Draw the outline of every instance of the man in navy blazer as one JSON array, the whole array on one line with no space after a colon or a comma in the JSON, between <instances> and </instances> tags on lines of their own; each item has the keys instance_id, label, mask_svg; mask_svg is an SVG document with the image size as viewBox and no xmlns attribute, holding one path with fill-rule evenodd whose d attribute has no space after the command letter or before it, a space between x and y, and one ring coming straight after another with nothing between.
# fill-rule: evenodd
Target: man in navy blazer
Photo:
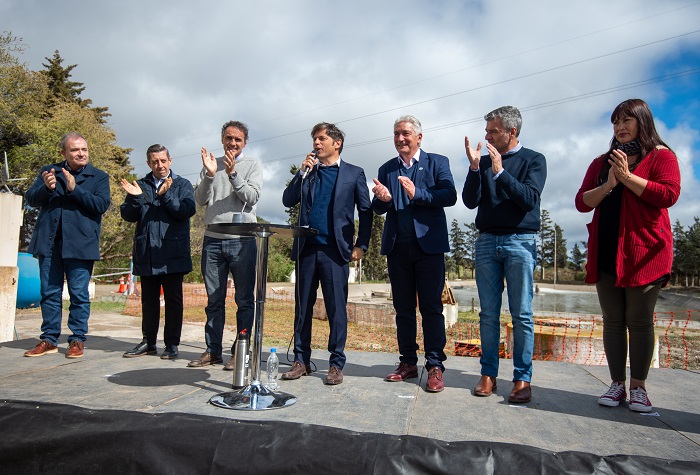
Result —
<instances>
[{"instance_id":1,"label":"man in navy blazer","mask_svg":"<svg viewBox=\"0 0 700 475\"><path fill-rule=\"evenodd\" d=\"M120 210L123 219L136 224L133 251L134 275L141 276L142 330L143 340L135 347L122 355L127 358L157 354L156 343L160 318L160 291L162 286L165 306L165 317L163 337L165 347L160 359L177 359L183 319L183 277L192 270L190 243L190 219L196 212L193 187L189 180L175 174L171 169L172 160L167 147L156 143L146 150L146 162L152 171L140 180L130 183L123 178L121 186L127 194Z\"/></svg>"},{"instance_id":2,"label":"man in navy blazer","mask_svg":"<svg viewBox=\"0 0 700 475\"><path fill-rule=\"evenodd\" d=\"M343 380L342 370L346 361L344 350L347 334L347 310L349 261L359 261L363 256L369 243L373 217L367 184L363 169L340 159L345 134L332 123L319 123L311 130L314 151L307 155L298 174L292 179L283 194L283 205L290 208L300 202L299 225L314 228L320 232L314 237L295 239L291 258L297 262L296 300L294 335L294 349L295 359L291 369L282 375L282 379L293 380L310 373L312 317L317 295L317 289L320 283L330 328L328 347L330 353L328 374L325 383L331 385L341 384ZM356 208L358 213L359 227L356 241L354 218Z\"/></svg>"},{"instance_id":3,"label":"man in navy blazer","mask_svg":"<svg viewBox=\"0 0 700 475\"><path fill-rule=\"evenodd\" d=\"M457 196L447 157L425 152L421 149L422 129L420 122L412 115L398 117L394 125L394 143L399 155L381 166L374 181L372 208L378 214L386 214L380 254L386 255L395 311L400 360L396 370L386 377L386 381L401 381L418 376L416 297L422 318L426 367L428 371L426 390L430 392L441 392L444 388L443 378L446 340L442 301L445 273L444 253L450 250L446 218L444 208L455 205Z\"/></svg>"},{"instance_id":4,"label":"man in navy blazer","mask_svg":"<svg viewBox=\"0 0 700 475\"><path fill-rule=\"evenodd\" d=\"M40 210L28 250L39 260L42 319L40 342L35 348L24 353L25 356L34 357L57 352L58 339L60 335L62 315L62 291L65 277L70 298L68 326L72 333L68 338L69 346L66 358L82 358L88 327L90 304L88 287L95 261L100 259L99 245L101 218L110 205L110 188L108 174L90 165L88 146L84 136L71 131L61 139L61 153L66 160L56 164L44 166L25 196L27 204Z\"/></svg>"}]
</instances>

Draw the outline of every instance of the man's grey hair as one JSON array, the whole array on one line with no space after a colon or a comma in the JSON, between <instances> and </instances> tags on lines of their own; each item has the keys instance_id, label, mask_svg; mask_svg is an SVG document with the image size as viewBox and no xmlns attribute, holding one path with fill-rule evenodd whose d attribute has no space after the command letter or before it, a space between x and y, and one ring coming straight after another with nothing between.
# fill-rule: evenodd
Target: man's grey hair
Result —
<instances>
[{"instance_id":1,"label":"man's grey hair","mask_svg":"<svg viewBox=\"0 0 700 475\"><path fill-rule=\"evenodd\" d=\"M234 121L232 120L227 122L222 126L221 133L221 138L223 139L225 132L228 127L233 127L243 132L245 141L247 142L249 134L248 127L246 124L239 121Z\"/></svg>"},{"instance_id":2,"label":"man's grey hair","mask_svg":"<svg viewBox=\"0 0 700 475\"><path fill-rule=\"evenodd\" d=\"M407 122L411 124L414 131L417 135L422 133L422 127L420 121L412 115L403 115L396 119L394 125L394 129L399 123Z\"/></svg>"},{"instance_id":3,"label":"man's grey hair","mask_svg":"<svg viewBox=\"0 0 700 475\"><path fill-rule=\"evenodd\" d=\"M81 139L85 141L87 144L87 140L80 134L76 132L70 132L66 134L61 138L60 142L60 146L61 150L66 150L66 148L68 140L75 139Z\"/></svg>"},{"instance_id":4,"label":"man's grey hair","mask_svg":"<svg viewBox=\"0 0 700 475\"><path fill-rule=\"evenodd\" d=\"M160 144L154 144L149 147L146 152L146 157L148 162L150 162L150 155L154 153L157 153L165 151L168 158L168 159L172 159L169 153L169 150L164 146Z\"/></svg>"},{"instance_id":5,"label":"man's grey hair","mask_svg":"<svg viewBox=\"0 0 700 475\"><path fill-rule=\"evenodd\" d=\"M516 107L510 106L504 106L491 111L483 117L487 121L498 119L500 119L504 128L508 131L515 127L516 130L516 137L518 137L520 133L522 125L522 117L520 112Z\"/></svg>"}]
</instances>

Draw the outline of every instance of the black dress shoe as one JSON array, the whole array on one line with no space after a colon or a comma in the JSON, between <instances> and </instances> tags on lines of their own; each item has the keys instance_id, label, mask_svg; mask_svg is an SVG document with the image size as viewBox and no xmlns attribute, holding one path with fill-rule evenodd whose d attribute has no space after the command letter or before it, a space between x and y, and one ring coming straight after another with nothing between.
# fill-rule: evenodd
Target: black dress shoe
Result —
<instances>
[{"instance_id":1,"label":"black dress shoe","mask_svg":"<svg viewBox=\"0 0 700 475\"><path fill-rule=\"evenodd\" d=\"M165 349L161 355L160 359L170 359L170 360L178 358L178 349L177 345L169 345L165 347Z\"/></svg>"},{"instance_id":2,"label":"black dress shoe","mask_svg":"<svg viewBox=\"0 0 700 475\"><path fill-rule=\"evenodd\" d=\"M135 348L124 353L123 356L127 358L137 357L147 355L157 355L157 348L154 346L149 346L146 341L142 341L142 342L138 344Z\"/></svg>"}]
</instances>

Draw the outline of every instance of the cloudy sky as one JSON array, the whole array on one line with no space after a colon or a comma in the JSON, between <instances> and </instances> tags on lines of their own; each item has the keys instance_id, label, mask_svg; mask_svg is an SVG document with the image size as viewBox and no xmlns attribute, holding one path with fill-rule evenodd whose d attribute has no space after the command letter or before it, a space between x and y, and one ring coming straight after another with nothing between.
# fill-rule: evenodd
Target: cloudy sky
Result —
<instances>
[{"instance_id":1,"label":"cloudy sky","mask_svg":"<svg viewBox=\"0 0 700 475\"><path fill-rule=\"evenodd\" d=\"M589 162L606 149L613 132L608 117L618 103L633 96L645 99L652 106L662 138L676 151L680 161L683 188L680 200L671 210L671 219L688 226L700 212L700 2L639 0L569 2L508 0L492 1L367 1L259 0L254 2L166 1L78 1L0 0L0 29L21 37L28 48L21 59L36 71L58 49L66 65L77 64L72 78L85 84L84 96L113 113L109 121L120 146L134 148L130 159L139 177L146 173L145 148L156 142L170 147L174 171L195 182L201 166L199 151L204 146L220 154L220 125L232 118L250 125L250 140L244 153L262 160L266 176L257 214L275 223L287 219L280 198L292 164L298 164L311 148L310 129L319 121L335 122L347 133L343 159L364 167L370 183L380 165L396 154L392 140L394 118L404 114L416 115L424 126L423 150L448 155L458 191L462 189L468 164L464 152L464 135L483 141L485 112L506 104L519 107L523 113L522 144L546 154L549 175L541 203L563 230L569 248L587 237L585 225L592 217L577 212L572 202ZM448 220L471 223L476 215L459 202L448 210Z\"/></svg>"}]
</instances>

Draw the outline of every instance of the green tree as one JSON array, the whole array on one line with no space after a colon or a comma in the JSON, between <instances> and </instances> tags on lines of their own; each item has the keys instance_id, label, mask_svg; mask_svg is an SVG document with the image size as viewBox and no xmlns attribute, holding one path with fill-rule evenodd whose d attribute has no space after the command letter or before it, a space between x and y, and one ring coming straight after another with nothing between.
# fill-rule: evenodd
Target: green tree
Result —
<instances>
[{"instance_id":1,"label":"green tree","mask_svg":"<svg viewBox=\"0 0 700 475\"><path fill-rule=\"evenodd\" d=\"M566 269L568 262L568 253L566 245L566 240L563 236L563 231L559 225L555 223L554 226L555 230L556 242L556 260L558 269Z\"/></svg>"},{"instance_id":2,"label":"green tree","mask_svg":"<svg viewBox=\"0 0 700 475\"><path fill-rule=\"evenodd\" d=\"M686 261L686 258L689 254L689 243L687 233L679 220L677 220L673 227L674 245L674 258L672 266L672 272L675 277L675 284L678 285L678 279L683 275L685 287L688 285L688 270L692 267L691 263Z\"/></svg>"},{"instance_id":3,"label":"green tree","mask_svg":"<svg viewBox=\"0 0 700 475\"><path fill-rule=\"evenodd\" d=\"M579 247L579 243L575 243L572 252L571 261L568 266L573 270L577 272L581 272L586 259L586 252Z\"/></svg>"},{"instance_id":4,"label":"green tree","mask_svg":"<svg viewBox=\"0 0 700 475\"><path fill-rule=\"evenodd\" d=\"M80 96L85 89L83 83L70 80L73 70L77 65L62 66L63 59L57 49L52 58L44 58L49 62L41 64L46 68L41 72L46 78L49 89L55 101L62 101L73 102L84 108L92 110L100 123L105 124L107 117L112 116L108 112L108 107L91 107L92 99L82 99Z\"/></svg>"},{"instance_id":5,"label":"green tree","mask_svg":"<svg viewBox=\"0 0 700 475\"><path fill-rule=\"evenodd\" d=\"M285 211L288 216L287 223L291 225L298 225L299 212L299 208L300 204L298 203L291 207L286 209ZM293 177L286 181L285 187L289 185L294 176L299 172L299 166L292 164L289 171L292 176Z\"/></svg>"},{"instance_id":6,"label":"green tree","mask_svg":"<svg viewBox=\"0 0 700 475\"><path fill-rule=\"evenodd\" d=\"M449 233L451 245L451 255L455 265L458 278L461 278L461 268L465 267L467 262L466 263L467 255L465 233L460 226L457 219L453 219Z\"/></svg>"},{"instance_id":7,"label":"green tree","mask_svg":"<svg viewBox=\"0 0 700 475\"><path fill-rule=\"evenodd\" d=\"M466 252L465 254L466 266L471 272L471 278L474 278L475 264L475 256L476 252L475 249L476 244L476 240L479 234L475 224L473 222L469 224L465 224L466 229L465 234L465 248Z\"/></svg>"},{"instance_id":8,"label":"green tree","mask_svg":"<svg viewBox=\"0 0 700 475\"><path fill-rule=\"evenodd\" d=\"M119 206L125 196L118 182L123 178L133 178L128 158L130 150L117 146L115 133L102 122L95 111L73 101L52 95L47 74L32 71L16 57L24 51L20 40L8 33L3 33L0 37L0 144L7 153L10 173L13 178L24 178L24 181L14 182L13 193L24 194L37 177L37 172L42 165L63 161L59 147L60 138L67 132L76 131L85 136L89 146L91 163L109 174L112 205L102 219L101 252L103 261L97 263L95 273L106 267L126 267L131 256L131 238L133 234L133 226L123 221L119 213ZM36 219L36 210L26 208L21 232L20 249L27 247Z\"/></svg>"},{"instance_id":9,"label":"green tree","mask_svg":"<svg viewBox=\"0 0 700 475\"><path fill-rule=\"evenodd\" d=\"M694 287L700 271L700 218L695 217L694 222L688 229L686 233L686 239L682 247L682 261L686 275L690 276L690 280L689 285Z\"/></svg>"},{"instance_id":10,"label":"green tree","mask_svg":"<svg viewBox=\"0 0 700 475\"><path fill-rule=\"evenodd\" d=\"M554 234L555 230L552 222L546 209L542 209L540 219L541 221L539 235L540 240L537 258L537 262L541 267L541 277L544 281L545 275L545 268L549 268L553 267L554 261Z\"/></svg>"},{"instance_id":11,"label":"green tree","mask_svg":"<svg viewBox=\"0 0 700 475\"><path fill-rule=\"evenodd\" d=\"M382 233L384 226L385 218L381 215L375 215L373 220L370 240L367 251L364 255L363 260L363 271L367 279L373 281L386 281L388 278L388 272L387 268L386 257L380 254Z\"/></svg>"}]
</instances>

